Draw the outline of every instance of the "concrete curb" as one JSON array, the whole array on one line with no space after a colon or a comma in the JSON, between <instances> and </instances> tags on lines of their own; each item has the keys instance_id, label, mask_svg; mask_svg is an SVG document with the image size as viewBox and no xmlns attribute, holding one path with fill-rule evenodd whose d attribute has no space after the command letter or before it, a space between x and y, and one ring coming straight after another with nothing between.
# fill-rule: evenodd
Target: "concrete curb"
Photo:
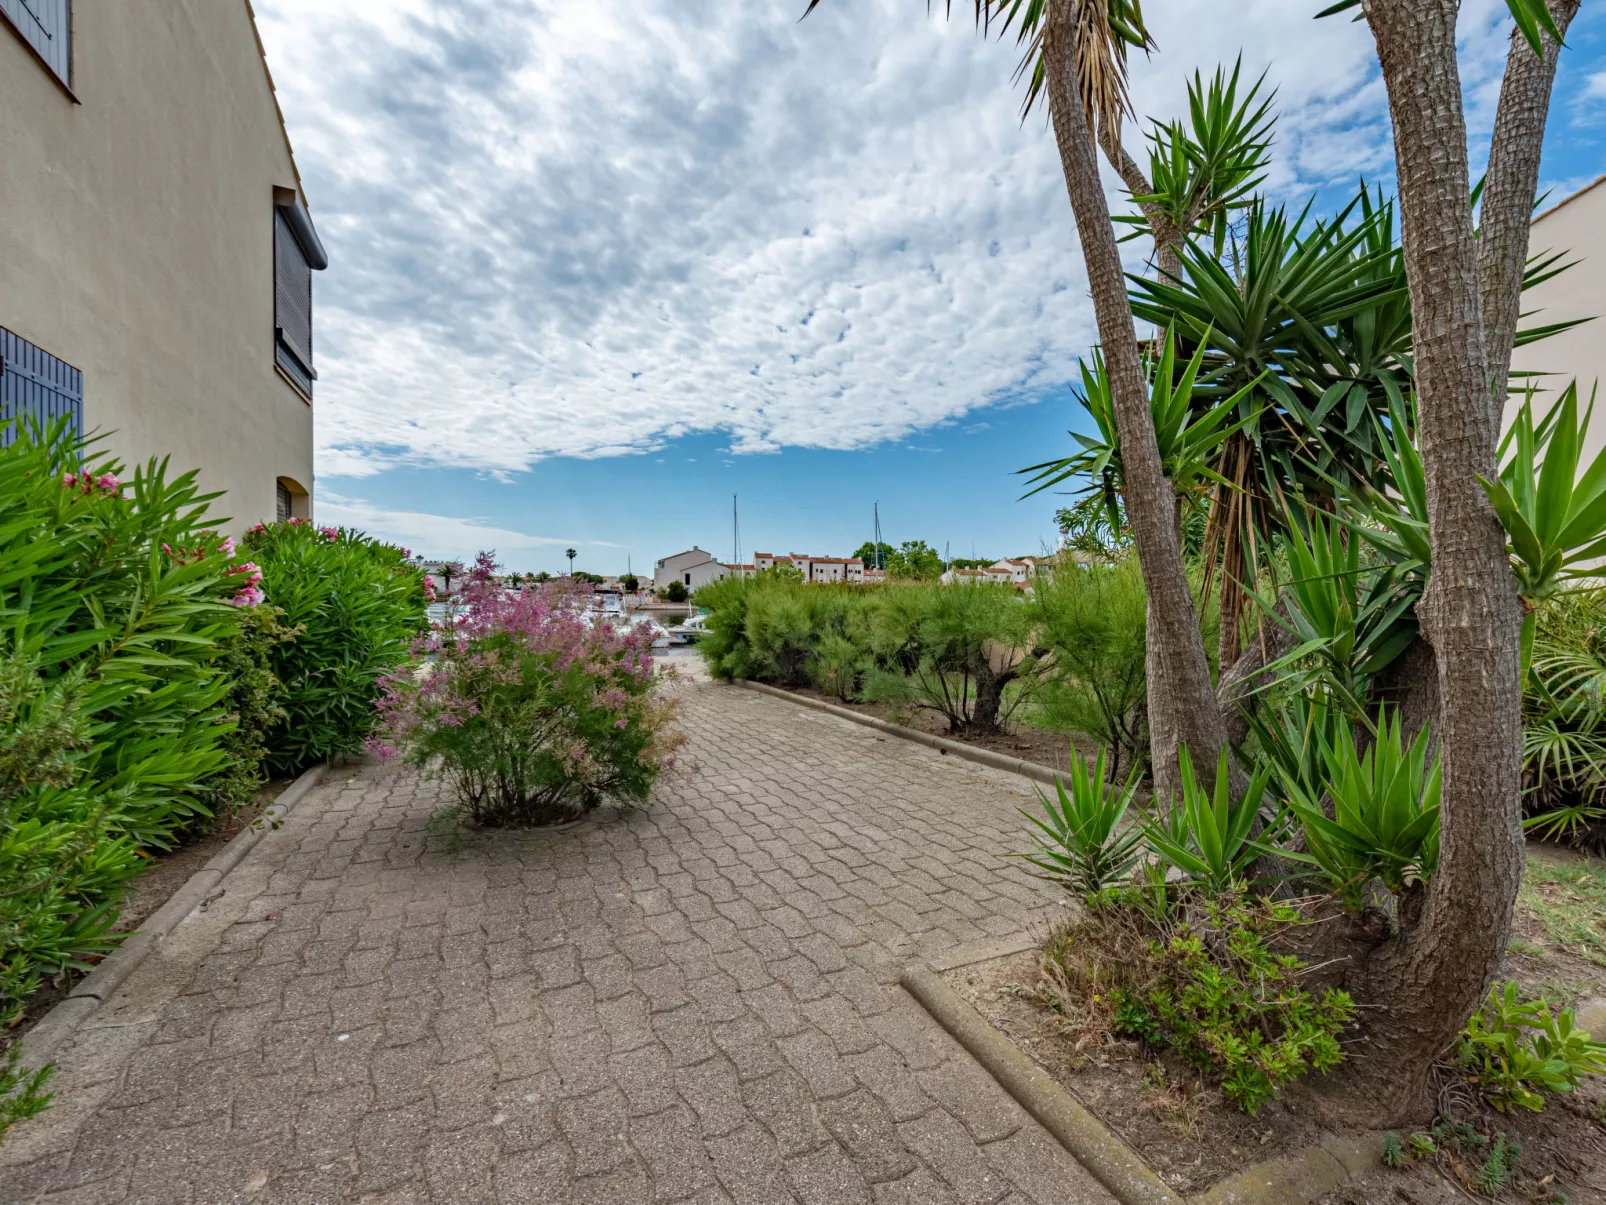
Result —
<instances>
[{"instance_id":1,"label":"concrete curb","mask_svg":"<svg viewBox=\"0 0 1606 1205\"><path fill-rule=\"evenodd\" d=\"M901 976L900 983L949 1033L1123 1205L1186 1205L1184 1198L1173 1190L1129 1147L930 970L909 969Z\"/></svg>"},{"instance_id":2,"label":"concrete curb","mask_svg":"<svg viewBox=\"0 0 1606 1205\"><path fill-rule=\"evenodd\" d=\"M1035 762L1010 757L946 738L888 722L843 707L760 683L732 678L731 684L830 714L873 729L938 750L943 753L992 768L1017 774L1051 786L1066 773Z\"/></svg>"},{"instance_id":3,"label":"concrete curb","mask_svg":"<svg viewBox=\"0 0 1606 1205\"><path fill-rule=\"evenodd\" d=\"M899 982L947 1031L1123 1205L1305 1205L1378 1165L1382 1133L1346 1137L1324 1132L1320 1144L1246 1168L1187 1200L1165 1184L1141 1157L942 980L938 972L1031 948L1026 937L998 940L990 953L980 946L933 969L908 969Z\"/></svg>"},{"instance_id":4,"label":"concrete curb","mask_svg":"<svg viewBox=\"0 0 1606 1205\"><path fill-rule=\"evenodd\" d=\"M69 995L34 1026L23 1040L22 1063L32 1070L44 1066L59 1047L106 1001L181 922L206 902L215 888L266 833L280 824L285 816L320 782L327 768L320 764L301 774L252 825L241 831L202 867L188 878L167 901L73 988Z\"/></svg>"}]
</instances>

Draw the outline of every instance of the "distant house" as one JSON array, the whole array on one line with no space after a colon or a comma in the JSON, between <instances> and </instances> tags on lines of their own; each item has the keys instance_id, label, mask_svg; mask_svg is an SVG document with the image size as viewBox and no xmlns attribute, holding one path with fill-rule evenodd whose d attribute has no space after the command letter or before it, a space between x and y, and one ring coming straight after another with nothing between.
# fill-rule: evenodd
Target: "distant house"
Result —
<instances>
[{"instance_id":1,"label":"distant house","mask_svg":"<svg viewBox=\"0 0 1606 1205\"><path fill-rule=\"evenodd\" d=\"M653 578L653 589L660 591L667 589L672 582L679 581L689 592L709 583L730 575L730 568L726 564L719 562L709 553L695 546L690 550L678 553L657 561Z\"/></svg>"},{"instance_id":2,"label":"distant house","mask_svg":"<svg viewBox=\"0 0 1606 1205\"><path fill-rule=\"evenodd\" d=\"M976 569L952 568L943 574L940 580L945 584L996 584L1013 586L1018 589L1029 589L1034 578L1052 572L1057 558L1049 557L1024 557L1020 558L1004 558L988 566Z\"/></svg>"},{"instance_id":3,"label":"distant house","mask_svg":"<svg viewBox=\"0 0 1606 1205\"><path fill-rule=\"evenodd\" d=\"M202 489L228 491L213 508L237 532L260 521L313 517L314 276L329 260L314 228L248 2L71 4L68 0L0 0L0 340L0 443L15 437L7 420L63 421L77 432L105 432L105 448L131 464L171 454L173 472L197 468Z\"/></svg>"},{"instance_id":4,"label":"distant house","mask_svg":"<svg viewBox=\"0 0 1606 1205\"><path fill-rule=\"evenodd\" d=\"M805 582L816 583L843 583L862 584L865 580L865 567L861 558L845 558L823 557L794 553L782 556L766 553L755 553L754 564L757 570L773 569L779 564L789 564L800 572Z\"/></svg>"}]
</instances>

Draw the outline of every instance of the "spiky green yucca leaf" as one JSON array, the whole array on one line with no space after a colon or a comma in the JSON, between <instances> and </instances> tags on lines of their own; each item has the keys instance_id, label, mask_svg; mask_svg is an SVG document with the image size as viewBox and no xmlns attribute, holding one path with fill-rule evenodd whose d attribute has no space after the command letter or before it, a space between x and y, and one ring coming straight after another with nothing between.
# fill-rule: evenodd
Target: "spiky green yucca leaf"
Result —
<instances>
[{"instance_id":1,"label":"spiky green yucca leaf","mask_svg":"<svg viewBox=\"0 0 1606 1205\"><path fill-rule=\"evenodd\" d=\"M1184 746L1178 750L1183 799L1165 817L1145 823L1143 832L1148 845L1159 857L1211 892L1226 892L1241 884L1264 843L1253 840L1256 821L1261 818L1261 805L1271 768L1258 768L1240 799L1232 800L1227 749L1221 751L1213 790L1209 790L1197 780L1190 754Z\"/></svg>"},{"instance_id":2,"label":"spiky green yucca leaf","mask_svg":"<svg viewBox=\"0 0 1606 1205\"><path fill-rule=\"evenodd\" d=\"M1143 833L1136 825L1122 831L1122 823L1137 789L1139 771L1136 766L1123 787L1105 781L1106 757L1102 747L1092 768L1084 756L1073 750L1069 792L1064 779L1056 776L1053 798L1038 789L1043 816L1020 810L1036 828L1037 848L1033 853L1018 855L1036 868L1035 875L1064 886L1085 899L1125 880L1141 854Z\"/></svg>"},{"instance_id":3,"label":"spiky green yucca leaf","mask_svg":"<svg viewBox=\"0 0 1606 1205\"><path fill-rule=\"evenodd\" d=\"M1255 595L1263 614L1287 628L1299 643L1264 670L1263 683L1287 688L1300 679L1299 689L1318 687L1342 700L1354 718L1365 721L1363 703L1371 683L1416 641L1418 627L1414 610L1421 588L1421 582L1394 563L1364 564L1361 539L1340 537L1341 520L1312 512L1302 521L1290 522L1284 546L1291 578L1282 594L1289 618L1282 618L1273 599Z\"/></svg>"},{"instance_id":4,"label":"spiky green yucca leaf","mask_svg":"<svg viewBox=\"0 0 1606 1205\"><path fill-rule=\"evenodd\" d=\"M1203 344L1181 368L1177 369L1176 340L1167 332L1159 359L1149 366L1150 407L1165 475L1178 495L1191 495L1223 479L1212 465L1221 443L1256 419L1258 411L1242 414L1239 407L1256 382L1252 382L1231 396L1200 407L1195 399L1196 385L1205 350ZM1101 354L1095 348L1091 368L1085 360L1081 363L1082 387L1077 398L1096 423L1097 437L1071 432L1083 450L1070 457L1042 463L1019 470L1021 474L1033 474L1026 497L1082 475L1090 480L1089 490L1103 497L1111 524L1119 522L1119 499L1125 485L1118 428L1108 374Z\"/></svg>"},{"instance_id":5,"label":"spiky green yucca leaf","mask_svg":"<svg viewBox=\"0 0 1606 1205\"><path fill-rule=\"evenodd\" d=\"M1149 132L1151 193L1132 197L1145 209L1158 208L1175 230L1208 235L1219 249L1225 238L1228 215L1251 204L1270 160L1269 151L1276 117L1271 108L1276 92L1261 96L1264 73L1239 97L1241 58L1229 76L1219 67L1208 84L1198 71L1189 85L1188 121L1154 122ZM1145 215L1117 215L1114 220L1135 228L1127 239L1150 233Z\"/></svg>"},{"instance_id":6,"label":"spiky green yucca leaf","mask_svg":"<svg viewBox=\"0 0 1606 1205\"><path fill-rule=\"evenodd\" d=\"M1393 892L1403 891L1411 878L1427 879L1437 865L1441 776L1437 756L1429 767L1427 755L1431 733L1426 727L1408 747L1398 718L1380 710L1375 738L1364 754L1358 752L1347 724L1338 724L1321 736L1318 750L1325 773L1320 784L1333 809L1329 817L1321 796L1306 777L1282 774L1280 780L1288 805L1302 825L1307 853L1296 856L1317 866L1350 906L1358 906L1365 883L1376 876Z\"/></svg>"}]
</instances>

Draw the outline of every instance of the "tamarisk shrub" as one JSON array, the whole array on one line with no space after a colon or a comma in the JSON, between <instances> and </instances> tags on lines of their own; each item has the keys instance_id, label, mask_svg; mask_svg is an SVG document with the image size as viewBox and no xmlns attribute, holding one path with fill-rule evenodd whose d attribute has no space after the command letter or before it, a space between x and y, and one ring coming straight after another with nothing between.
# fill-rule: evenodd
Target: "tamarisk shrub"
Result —
<instances>
[{"instance_id":1,"label":"tamarisk shrub","mask_svg":"<svg viewBox=\"0 0 1606 1205\"><path fill-rule=\"evenodd\" d=\"M629 804L643 801L685 737L672 727L676 704L659 696L647 635L591 610L592 586L566 578L515 591L500 586L493 554L481 552L458 597L460 614L418 643L417 651L429 659L419 672L397 672L382 678L378 728L371 746L450 781L468 818L485 826L546 825L576 819L608 798Z\"/></svg>"}]
</instances>

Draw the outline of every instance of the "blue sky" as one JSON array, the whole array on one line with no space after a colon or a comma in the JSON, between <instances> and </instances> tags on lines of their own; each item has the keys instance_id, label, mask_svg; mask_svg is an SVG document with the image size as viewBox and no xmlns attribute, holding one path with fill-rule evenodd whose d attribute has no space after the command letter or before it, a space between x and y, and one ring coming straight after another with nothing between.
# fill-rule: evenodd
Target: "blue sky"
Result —
<instances>
[{"instance_id":1,"label":"blue sky","mask_svg":"<svg viewBox=\"0 0 1606 1205\"><path fill-rule=\"evenodd\" d=\"M633 0L629 6L540 0L258 0L263 39L331 268L317 278L317 509L320 520L351 523L437 557L494 547L517 570L561 569L572 545L580 568L617 572L695 544L729 556L731 495L740 495L742 551L846 553L868 538L877 501L886 539L919 538L966 556L1033 553L1053 537L1053 496L1021 501L1016 468L1064 452L1080 415L1066 388L1094 333L1081 259L1050 136L1040 119L1019 122L1013 46L983 42L965 22L929 18L919 0L834 0L800 25L801 0ZM1240 0L1229 24L1215 0L1150 0L1144 7L1161 52L1133 68L1137 111L1167 119L1183 106L1187 76L1238 56L1278 88L1278 146L1266 189L1279 200L1336 204L1362 175L1387 182L1391 168L1385 100L1364 26L1312 19L1305 0ZM1555 200L1606 171L1606 16L1586 6L1563 57L1542 175ZM1459 32L1476 161L1492 120L1507 30L1501 0L1466 0Z\"/></svg>"}]
</instances>

